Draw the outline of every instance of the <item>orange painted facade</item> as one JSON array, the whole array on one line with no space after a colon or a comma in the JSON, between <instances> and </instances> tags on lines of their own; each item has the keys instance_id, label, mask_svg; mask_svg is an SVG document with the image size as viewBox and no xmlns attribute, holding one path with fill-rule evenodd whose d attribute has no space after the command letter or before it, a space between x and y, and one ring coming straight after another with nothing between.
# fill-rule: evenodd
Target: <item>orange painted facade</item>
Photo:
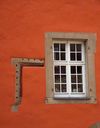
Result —
<instances>
[{"instance_id":1,"label":"orange painted facade","mask_svg":"<svg viewBox=\"0 0 100 128\"><path fill-rule=\"evenodd\" d=\"M0 128L87 128L96 122L100 121L100 61L100 4L100 0L51 0L16 0L18 1L10 0L1 0L0 3ZM46 80L45 67L24 67L22 76L23 90L23 95L22 104L21 104L18 112L11 112L11 106L14 102L15 90L15 67L11 63L11 58L14 57L42 58L46 57L45 56L45 38L44 36L45 32L97 32L96 53L95 55L96 59L96 86L97 100L97 104L53 104L47 105L44 101L46 94Z\"/></svg>"}]
</instances>

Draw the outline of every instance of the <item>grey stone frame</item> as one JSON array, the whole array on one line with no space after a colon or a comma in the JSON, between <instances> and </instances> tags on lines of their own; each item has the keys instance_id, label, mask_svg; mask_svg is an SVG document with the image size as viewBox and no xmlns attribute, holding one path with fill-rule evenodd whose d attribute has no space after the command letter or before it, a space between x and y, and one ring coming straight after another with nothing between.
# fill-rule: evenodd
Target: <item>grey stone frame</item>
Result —
<instances>
[{"instance_id":1,"label":"grey stone frame","mask_svg":"<svg viewBox=\"0 0 100 128\"><path fill-rule=\"evenodd\" d=\"M46 96L45 103L50 104L55 104L72 103L96 103L96 89L95 72L95 59L96 43L96 33L81 33L73 32L69 33L59 32L46 32L45 35L45 56L46 72ZM88 86L87 87L86 98L78 98L72 99L74 98L60 99L55 99L53 95L54 95L53 92L53 55L52 48L53 40L56 40L54 39L59 40L80 40L84 41L85 45L86 59L86 82Z\"/></svg>"}]
</instances>

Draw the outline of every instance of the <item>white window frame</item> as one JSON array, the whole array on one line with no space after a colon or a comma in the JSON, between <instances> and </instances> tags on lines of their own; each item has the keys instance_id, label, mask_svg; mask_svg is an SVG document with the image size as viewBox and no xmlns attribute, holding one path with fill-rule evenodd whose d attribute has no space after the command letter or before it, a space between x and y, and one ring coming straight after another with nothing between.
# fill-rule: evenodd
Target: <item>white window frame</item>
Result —
<instances>
[{"instance_id":1,"label":"white window frame","mask_svg":"<svg viewBox=\"0 0 100 128\"><path fill-rule=\"evenodd\" d=\"M64 41L55 41L54 39L53 43L53 47L52 45L53 49L53 76L55 75L54 71L54 67L57 66L66 66L66 70L67 84L66 82L67 86L67 92L55 92L55 84L54 79L53 77L54 87L54 98L59 98L57 99L62 98L66 98L64 99L69 98L84 97L86 97L86 87L85 72L85 52L84 43L85 42L81 41L76 40L78 41L72 41L68 40ZM72 66L82 66L82 77L83 83L82 81L83 87L83 92L71 92L71 80L70 67ZM70 54L70 44L81 44L82 48L82 52L81 50L82 56L82 61L71 61ZM65 56L66 60L62 61L64 60L54 60L54 44L65 44L65 48L66 58ZM59 75L61 75L60 73Z\"/></svg>"}]
</instances>

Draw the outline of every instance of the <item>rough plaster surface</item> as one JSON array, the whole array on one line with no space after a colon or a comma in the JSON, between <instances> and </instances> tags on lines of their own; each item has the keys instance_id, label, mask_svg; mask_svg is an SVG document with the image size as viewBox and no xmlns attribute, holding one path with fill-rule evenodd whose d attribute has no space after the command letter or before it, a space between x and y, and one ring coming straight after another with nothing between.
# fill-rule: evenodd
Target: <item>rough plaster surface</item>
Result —
<instances>
[{"instance_id":1,"label":"rough plaster surface","mask_svg":"<svg viewBox=\"0 0 100 128\"><path fill-rule=\"evenodd\" d=\"M87 128L96 122L100 121L100 72L99 74L100 68L100 9L100 1L98 0L54 0L16 0L18 1L10 0L1 0L0 3L0 128L57 128L67 128L65 127L72 128ZM44 103L45 95L45 68L31 68L25 67L23 70L23 100L20 108L18 112L14 113L10 111L12 103L14 102L15 86L14 87L15 81L15 68L11 65L10 61L12 57L17 57L40 58L44 58L45 55L44 50L44 32L96 32L97 34L96 62L96 77L97 99L97 104L93 105L94 104L86 104L82 105L82 104L73 105L68 104L60 105L47 105Z\"/></svg>"}]
</instances>

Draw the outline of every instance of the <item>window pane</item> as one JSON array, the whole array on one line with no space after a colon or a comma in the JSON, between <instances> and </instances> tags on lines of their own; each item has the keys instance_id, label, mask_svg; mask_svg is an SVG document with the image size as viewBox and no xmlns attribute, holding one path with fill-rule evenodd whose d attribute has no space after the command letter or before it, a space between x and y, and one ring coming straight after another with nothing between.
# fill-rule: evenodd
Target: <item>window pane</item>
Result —
<instances>
[{"instance_id":1,"label":"window pane","mask_svg":"<svg viewBox=\"0 0 100 128\"><path fill-rule=\"evenodd\" d=\"M81 55L81 53L77 53L77 60L80 61L82 60Z\"/></svg>"},{"instance_id":2,"label":"window pane","mask_svg":"<svg viewBox=\"0 0 100 128\"><path fill-rule=\"evenodd\" d=\"M59 52L55 52L54 55L54 60L59 60Z\"/></svg>"},{"instance_id":3,"label":"window pane","mask_svg":"<svg viewBox=\"0 0 100 128\"><path fill-rule=\"evenodd\" d=\"M77 74L82 74L82 66L77 66Z\"/></svg>"},{"instance_id":4,"label":"window pane","mask_svg":"<svg viewBox=\"0 0 100 128\"><path fill-rule=\"evenodd\" d=\"M77 89L76 84L72 84L71 87L72 92L77 92Z\"/></svg>"},{"instance_id":5,"label":"window pane","mask_svg":"<svg viewBox=\"0 0 100 128\"><path fill-rule=\"evenodd\" d=\"M65 53L61 53L61 60L65 60Z\"/></svg>"},{"instance_id":6,"label":"window pane","mask_svg":"<svg viewBox=\"0 0 100 128\"><path fill-rule=\"evenodd\" d=\"M78 75L77 78L78 76L78 83L82 83L82 75Z\"/></svg>"},{"instance_id":7,"label":"window pane","mask_svg":"<svg viewBox=\"0 0 100 128\"><path fill-rule=\"evenodd\" d=\"M60 72L60 66L55 66L55 74L59 74Z\"/></svg>"},{"instance_id":8,"label":"window pane","mask_svg":"<svg viewBox=\"0 0 100 128\"><path fill-rule=\"evenodd\" d=\"M78 92L83 92L83 88L82 84L78 84Z\"/></svg>"},{"instance_id":9,"label":"window pane","mask_svg":"<svg viewBox=\"0 0 100 128\"><path fill-rule=\"evenodd\" d=\"M66 72L66 66L61 66L61 73L65 74Z\"/></svg>"},{"instance_id":10,"label":"window pane","mask_svg":"<svg viewBox=\"0 0 100 128\"><path fill-rule=\"evenodd\" d=\"M55 75L55 83L60 83L60 75Z\"/></svg>"},{"instance_id":11,"label":"window pane","mask_svg":"<svg viewBox=\"0 0 100 128\"><path fill-rule=\"evenodd\" d=\"M66 83L66 75L61 75L61 81L62 83Z\"/></svg>"},{"instance_id":12,"label":"window pane","mask_svg":"<svg viewBox=\"0 0 100 128\"><path fill-rule=\"evenodd\" d=\"M76 75L71 75L71 83L76 83Z\"/></svg>"},{"instance_id":13,"label":"window pane","mask_svg":"<svg viewBox=\"0 0 100 128\"><path fill-rule=\"evenodd\" d=\"M60 92L60 84L55 84L55 92Z\"/></svg>"},{"instance_id":14,"label":"window pane","mask_svg":"<svg viewBox=\"0 0 100 128\"><path fill-rule=\"evenodd\" d=\"M65 44L61 44L60 46L60 50L63 51L65 51Z\"/></svg>"},{"instance_id":15,"label":"window pane","mask_svg":"<svg viewBox=\"0 0 100 128\"><path fill-rule=\"evenodd\" d=\"M71 66L71 74L76 74L76 66Z\"/></svg>"},{"instance_id":16,"label":"window pane","mask_svg":"<svg viewBox=\"0 0 100 128\"><path fill-rule=\"evenodd\" d=\"M75 59L75 53L71 53L70 56L70 58L73 62Z\"/></svg>"},{"instance_id":17,"label":"window pane","mask_svg":"<svg viewBox=\"0 0 100 128\"><path fill-rule=\"evenodd\" d=\"M54 51L59 51L59 44L54 44Z\"/></svg>"},{"instance_id":18,"label":"window pane","mask_svg":"<svg viewBox=\"0 0 100 128\"><path fill-rule=\"evenodd\" d=\"M62 92L67 92L66 88L66 84L62 84L61 87Z\"/></svg>"},{"instance_id":19,"label":"window pane","mask_svg":"<svg viewBox=\"0 0 100 128\"><path fill-rule=\"evenodd\" d=\"M70 44L70 51L75 51L75 44Z\"/></svg>"},{"instance_id":20,"label":"window pane","mask_svg":"<svg viewBox=\"0 0 100 128\"><path fill-rule=\"evenodd\" d=\"M81 44L76 44L77 51L81 51Z\"/></svg>"}]
</instances>

